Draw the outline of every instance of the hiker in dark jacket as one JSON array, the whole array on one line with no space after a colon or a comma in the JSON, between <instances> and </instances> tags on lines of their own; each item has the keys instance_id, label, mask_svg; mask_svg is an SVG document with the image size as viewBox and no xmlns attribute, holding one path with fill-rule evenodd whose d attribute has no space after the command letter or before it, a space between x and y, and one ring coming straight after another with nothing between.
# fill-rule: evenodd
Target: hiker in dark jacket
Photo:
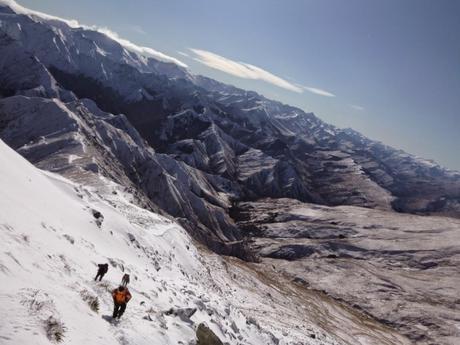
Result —
<instances>
[{"instance_id":1,"label":"hiker in dark jacket","mask_svg":"<svg viewBox=\"0 0 460 345\"><path fill-rule=\"evenodd\" d=\"M125 311L127 303L128 303L132 296L127 288L123 286L119 286L119 287L113 290L112 293L114 304L113 319L117 318L119 319Z\"/></svg>"},{"instance_id":2,"label":"hiker in dark jacket","mask_svg":"<svg viewBox=\"0 0 460 345\"><path fill-rule=\"evenodd\" d=\"M96 277L94 278L95 282L99 277L99 281L101 281L103 277L108 271L108 264L98 264L98 269Z\"/></svg>"},{"instance_id":3,"label":"hiker in dark jacket","mask_svg":"<svg viewBox=\"0 0 460 345\"><path fill-rule=\"evenodd\" d=\"M130 282L130 278L129 274L124 274L122 278L121 286L122 286L126 287L129 283Z\"/></svg>"}]
</instances>

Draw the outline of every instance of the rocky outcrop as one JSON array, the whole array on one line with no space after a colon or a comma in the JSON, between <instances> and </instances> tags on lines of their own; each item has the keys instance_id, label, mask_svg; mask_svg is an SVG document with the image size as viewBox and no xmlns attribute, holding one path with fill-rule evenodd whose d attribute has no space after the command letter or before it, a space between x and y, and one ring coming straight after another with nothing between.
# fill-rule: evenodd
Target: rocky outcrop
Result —
<instances>
[{"instance_id":1,"label":"rocky outcrop","mask_svg":"<svg viewBox=\"0 0 460 345\"><path fill-rule=\"evenodd\" d=\"M206 324L202 323L200 323L196 331L197 343L197 345L223 345L222 341L215 334Z\"/></svg>"}]
</instances>

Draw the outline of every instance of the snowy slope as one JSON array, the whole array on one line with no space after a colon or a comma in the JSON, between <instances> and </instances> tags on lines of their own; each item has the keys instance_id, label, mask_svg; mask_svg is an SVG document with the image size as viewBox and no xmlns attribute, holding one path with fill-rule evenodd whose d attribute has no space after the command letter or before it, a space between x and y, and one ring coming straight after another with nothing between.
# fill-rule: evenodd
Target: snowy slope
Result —
<instances>
[{"instance_id":1,"label":"snowy slope","mask_svg":"<svg viewBox=\"0 0 460 345\"><path fill-rule=\"evenodd\" d=\"M149 298L139 294L148 287L137 282L136 278L152 277L148 288L159 291L158 287L180 281L181 270L191 272L197 269L198 262L178 253L188 251L185 247L190 241L183 231L169 221L131 206L129 213L139 221L149 222L149 231L142 235L142 226L133 224L112 207L85 191L56 176L47 176L24 161L2 143L1 152L1 167L2 197L0 202L2 230L1 234L4 251L1 256L2 280L10 282L2 286L1 300L2 314L12 316L1 322L3 342L14 344L40 344L49 344L48 339L38 330L41 321L51 315L64 321L67 327L66 344L94 343L97 338L103 343L124 337L138 344L150 342L133 325L134 321L131 313L145 316L138 304L145 300L145 309L150 308ZM95 295L101 295L101 314L110 314L110 299L106 289L115 286L121 275L122 265L134 278L132 291L135 297L119 332L111 328L104 319L90 311L78 294L85 289ZM108 285L92 283L91 278L95 271L95 264L108 261L113 262L108 274ZM128 237L128 232L150 244L148 255L141 256L140 251ZM192 329L182 329L174 326L164 343L175 343L179 333L192 337ZM92 215L92 207L96 207L105 217L101 230L96 224ZM170 293L165 288L156 308L169 306ZM161 280L157 275L153 265L147 262L154 259L161 267ZM28 308L33 298L44 305ZM158 330L150 334L158 339L166 337ZM168 260L177 255L173 263ZM190 258L197 254L192 252Z\"/></svg>"}]
</instances>

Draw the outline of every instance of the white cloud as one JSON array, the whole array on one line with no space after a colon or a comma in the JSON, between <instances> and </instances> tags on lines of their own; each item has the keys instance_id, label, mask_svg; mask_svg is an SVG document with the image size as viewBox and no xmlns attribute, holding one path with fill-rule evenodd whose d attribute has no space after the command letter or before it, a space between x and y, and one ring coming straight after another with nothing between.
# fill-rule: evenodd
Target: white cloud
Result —
<instances>
[{"instance_id":1,"label":"white cloud","mask_svg":"<svg viewBox=\"0 0 460 345\"><path fill-rule=\"evenodd\" d=\"M116 41L129 50L136 52L143 55L151 56L160 60L168 62L172 62L182 67L187 68L187 65L181 61L173 57L167 55L148 47L139 46L126 39L121 38L116 32L114 32L107 28L95 27L92 28L106 35L110 38Z\"/></svg>"},{"instance_id":2,"label":"white cloud","mask_svg":"<svg viewBox=\"0 0 460 345\"><path fill-rule=\"evenodd\" d=\"M291 83L259 67L247 63L234 61L214 53L203 50L189 48L196 55L195 60L207 66L221 71L244 79L261 80L279 87L299 93L303 92L302 88Z\"/></svg>"},{"instance_id":3,"label":"white cloud","mask_svg":"<svg viewBox=\"0 0 460 345\"><path fill-rule=\"evenodd\" d=\"M145 35L146 33L146 32L141 26L137 25L131 25L130 24L129 29L132 31L139 34Z\"/></svg>"},{"instance_id":4,"label":"white cloud","mask_svg":"<svg viewBox=\"0 0 460 345\"><path fill-rule=\"evenodd\" d=\"M361 106L352 104L349 104L350 107L354 109L359 111L363 111L365 108Z\"/></svg>"},{"instance_id":5,"label":"white cloud","mask_svg":"<svg viewBox=\"0 0 460 345\"><path fill-rule=\"evenodd\" d=\"M299 85L277 76L259 67L246 63L232 60L211 52L203 50L190 48L190 50L197 56L193 59L207 66L244 79L261 80L285 89L299 93L303 93L304 90L321 96L330 97L336 97L336 95L328 91L314 87ZM181 52L177 52L180 54L186 56Z\"/></svg>"},{"instance_id":6,"label":"white cloud","mask_svg":"<svg viewBox=\"0 0 460 345\"><path fill-rule=\"evenodd\" d=\"M336 97L336 95L330 92L319 88L304 86L302 86L303 89L314 94L327 97Z\"/></svg>"},{"instance_id":7,"label":"white cloud","mask_svg":"<svg viewBox=\"0 0 460 345\"><path fill-rule=\"evenodd\" d=\"M181 51L177 51L178 54L184 56L185 57L189 57L189 54L186 53Z\"/></svg>"},{"instance_id":8,"label":"white cloud","mask_svg":"<svg viewBox=\"0 0 460 345\"><path fill-rule=\"evenodd\" d=\"M94 30L102 33L106 35L119 43L127 49L143 55L150 56L166 62L172 62L184 68L188 67L185 63L175 58L162 53L151 48L137 45L126 39L121 38L118 34L108 29L95 26L88 26L80 24L78 21L66 19L46 14L41 12L28 9L18 4L13 0L0 0L0 5L4 5L8 6L17 13L25 14L34 17L36 17L47 20L56 20L61 21L73 28L81 27L85 29Z\"/></svg>"}]
</instances>

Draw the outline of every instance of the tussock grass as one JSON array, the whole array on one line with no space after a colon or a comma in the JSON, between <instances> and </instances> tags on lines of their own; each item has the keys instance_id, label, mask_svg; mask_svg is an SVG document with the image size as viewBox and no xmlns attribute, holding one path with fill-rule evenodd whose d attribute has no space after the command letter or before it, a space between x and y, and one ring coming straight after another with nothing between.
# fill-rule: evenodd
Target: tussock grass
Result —
<instances>
[{"instance_id":1,"label":"tussock grass","mask_svg":"<svg viewBox=\"0 0 460 345\"><path fill-rule=\"evenodd\" d=\"M91 310L95 312L95 313L99 313L100 307L100 305L98 297L91 294L88 290L85 289L81 291L80 294L83 300L87 303Z\"/></svg>"},{"instance_id":2,"label":"tussock grass","mask_svg":"<svg viewBox=\"0 0 460 345\"><path fill-rule=\"evenodd\" d=\"M52 316L49 317L49 318L44 321L44 326L48 339L53 342L58 343L62 342L64 339L67 328L65 326L63 322L57 319Z\"/></svg>"}]
</instances>

